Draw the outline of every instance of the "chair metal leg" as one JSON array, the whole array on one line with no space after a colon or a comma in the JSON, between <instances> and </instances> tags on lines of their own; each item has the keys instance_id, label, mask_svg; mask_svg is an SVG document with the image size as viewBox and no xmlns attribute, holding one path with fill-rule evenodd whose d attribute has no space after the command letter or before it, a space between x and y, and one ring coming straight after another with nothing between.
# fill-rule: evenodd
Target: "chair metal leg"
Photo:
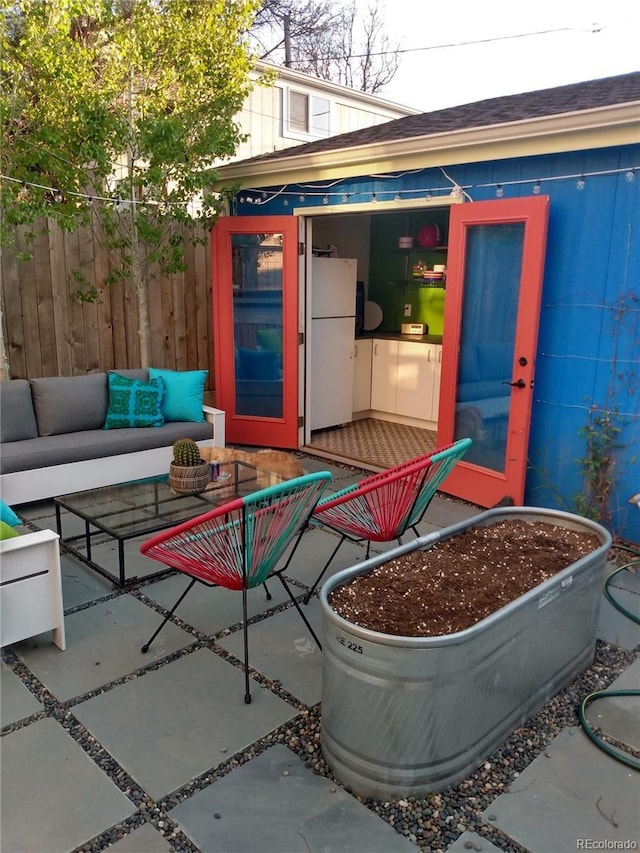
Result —
<instances>
[{"instance_id":1,"label":"chair metal leg","mask_svg":"<svg viewBox=\"0 0 640 853\"><path fill-rule=\"evenodd\" d=\"M304 613L297 600L291 591L289 586L282 576L281 572L276 573L284 588L294 605L320 651L322 651L322 647L321 643Z\"/></svg>"},{"instance_id":2,"label":"chair metal leg","mask_svg":"<svg viewBox=\"0 0 640 853\"><path fill-rule=\"evenodd\" d=\"M251 697L249 683L249 670L248 647L248 618L247 595L247 590L246 585L243 585L242 591L243 603L243 627L244 649L245 688L245 695L244 700L246 704L251 704Z\"/></svg>"},{"instance_id":3,"label":"chair metal leg","mask_svg":"<svg viewBox=\"0 0 640 853\"><path fill-rule=\"evenodd\" d=\"M304 605L308 604L310 599L323 577L329 566L333 560L339 549L347 537L346 536L342 536L316 580L306 594L303 600Z\"/></svg>"},{"instance_id":4,"label":"chair metal leg","mask_svg":"<svg viewBox=\"0 0 640 853\"><path fill-rule=\"evenodd\" d=\"M160 625L150 638L147 643L143 645L141 649L142 653L147 653L151 644L160 632L166 623L174 613L177 608L195 584L197 580L194 577L188 585L185 591L181 595L168 613L164 618Z\"/></svg>"}]
</instances>

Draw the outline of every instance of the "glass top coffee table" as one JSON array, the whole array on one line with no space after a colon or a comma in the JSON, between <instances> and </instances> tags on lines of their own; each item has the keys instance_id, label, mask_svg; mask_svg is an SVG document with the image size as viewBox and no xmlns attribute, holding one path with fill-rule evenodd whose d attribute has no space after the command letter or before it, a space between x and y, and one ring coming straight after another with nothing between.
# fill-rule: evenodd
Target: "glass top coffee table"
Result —
<instances>
[{"instance_id":1,"label":"glass top coffee table","mask_svg":"<svg viewBox=\"0 0 640 853\"><path fill-rule=\"evenodd\" d=\"M191 495L177 494L170 489L167 476L130 482L64 495L55 499L55 507L57 531L64 549L120 587L170 573L170 568L141 576L126 577L125 544L128 540L147 537L154 533L186 521L234 499L282 482L283 478L248 464L235 462L219 463L218 479L210 483L204 492ZM113 540L118 544L118 575L93 560L95 540L102 544ZM84 533L64 538L63 533L63 511L84 520ZM79 546L84 544L84 552Z\"/></svg>"}]
</instances>

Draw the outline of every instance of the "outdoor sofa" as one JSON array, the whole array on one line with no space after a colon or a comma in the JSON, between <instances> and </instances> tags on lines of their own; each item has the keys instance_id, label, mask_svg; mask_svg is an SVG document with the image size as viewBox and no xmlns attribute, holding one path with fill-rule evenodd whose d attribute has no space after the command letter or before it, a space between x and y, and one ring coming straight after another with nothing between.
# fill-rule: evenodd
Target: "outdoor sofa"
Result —
<instances>
[{"instance_id":1,"label":"outdoor sofa","mask_svg":"<svg viewBox=\"0 0 640 853\"><path fill-rule=\"evenodd\" d=\"M93 373L80 376L6 380L0 383L0 495L8 504L15 505L140 478L155 476L168 472L174 440L183 437L192 437L202 446L225 446L224 411L201 404L206 371L167 371L150 368ZM131 388L131 400L141 388L144 400L153 397L145 389L162 387L154 404L161 412L142 411L143 418L128 416L114 401L129 400L127 389ZM155 426L131 425L152 422Z\"/></svg>"}]
</instances>

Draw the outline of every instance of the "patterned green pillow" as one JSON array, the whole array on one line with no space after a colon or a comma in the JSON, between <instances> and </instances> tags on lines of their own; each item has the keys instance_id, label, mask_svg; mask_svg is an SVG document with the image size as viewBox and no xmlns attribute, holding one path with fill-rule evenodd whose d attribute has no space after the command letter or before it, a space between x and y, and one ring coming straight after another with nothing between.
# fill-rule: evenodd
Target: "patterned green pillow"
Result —
<instances>
[{"instance_id":1,"label":"patterned green pillow","mask_svg":"<svg viewBox=\"0 0 640 853\"><path fill-rule=\"evenodd\" d=\"M146 382L124 376L111 372L108 377L109 385L109 404L104 429L113 429L137 427L161 427L164 423L163 409L164 385L161 379L152 379Z\"/></svg>"}]
</instances>

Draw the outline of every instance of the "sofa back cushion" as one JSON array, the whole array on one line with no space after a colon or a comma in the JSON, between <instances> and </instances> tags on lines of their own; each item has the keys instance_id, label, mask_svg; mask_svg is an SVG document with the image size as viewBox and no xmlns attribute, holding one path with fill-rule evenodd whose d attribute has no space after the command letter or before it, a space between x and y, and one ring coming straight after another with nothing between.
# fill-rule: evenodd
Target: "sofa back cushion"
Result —
<instances>
[{"instance_id":1,"label":"sofa back cushion","mask_svg":"<svg viewBox=\"0 0 640 853\"><path fill-rule=\"evenodd\" d=\"M108 403L107 374L102 372L79 376L67 377L40 378L31 380L32 395L39 435L44 436L55 435L102 428L106 415Z\"/></svg>"},{"instance_id":2,"label":"sofa back cushion","mask_svg":"<svg viewBox=\"0 0 640 853\"><path fill-rule=\"evenodd\" d=\"M30 383L22 378L0 382L0 438L2 442L12 442L35 438L39 435L32 400Z\"/></svg>"}]
</instances>

